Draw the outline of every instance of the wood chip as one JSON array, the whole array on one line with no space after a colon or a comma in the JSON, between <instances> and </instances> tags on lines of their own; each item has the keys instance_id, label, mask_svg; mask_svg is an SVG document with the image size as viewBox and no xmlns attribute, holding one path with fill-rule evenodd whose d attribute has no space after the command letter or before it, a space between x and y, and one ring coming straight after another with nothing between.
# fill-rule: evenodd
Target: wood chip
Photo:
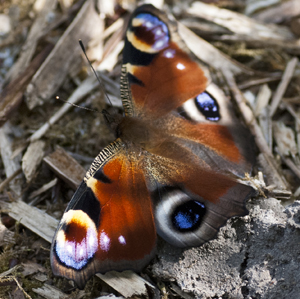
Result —
<instances>
[{"instance_id":1,"label":"wood chip","mask_svg":"<svg viewBox=\"0 0 300 299\"><path fill-rule=\"evenodd\" d=\"M270 149L271 150L272 150L273 138L272 130L273 131L272 125L272 121L271 119L269 106L268 106L263 109L258 117L260 127L262 131L266 141Z\"/></svg>"},{"instance_id":2,"label":"wood chip","mask_svg":"<svg viewBox=\"0 0 300 299\"><path fill-rule=\"evenodd\" d=\"M69 296L58 289L54 287L47 284L44 284L43 287L39 288L32 288L32 291L41 296L48 299L61 299L68 298Z\"/></svg>"},{"instance_id":3,"label":"wood chip","mask_svg":"<svg viewBox=\"0 0 300 299\"><path fill-rule=\"evenodd\" d=\"M22 166L23 172L26 178L27 182L30 182L35 175L38 167L39 167L45 153L44 149L46 144L44 141L38 140L37 141L30 143L22 159Z\"/></svg>"},{"instance_id":4,"label":"wood chip","mask_svg":"<svg viewBox=\"0 0 300 299\"><path fill-rule=\"evenodd\" d=\"M11 124L7 122L4 126L0 128L0 151L2 160L4 165L6 176L7 177L14 175L16 171L17 171L21 168L20 164L21 158L21 156L19 155L13 159L11 159L11 156L13 152L12 147L13 149L13 138L11 137L12 133L12 128ZM18 195L22 194L21 193L21 186L14 180L12 180L9 185L12 190ZM19 177L18 175L17 178Z\"/></svg>"},{"instance_id":5,"label":"wood chip","mask_svg":"<svg viewBox=\"0 0 300 299\"><path fill-rule=\"evenodd\" d=\"M28 94L26 98L29 109L32 109L38 105L42 104L54 94L63 82L70 69L72 64L81 59L81 48L76 42L80 37L86 45L93 37L100 35L101 21L94 8L94 3L92 0L88 0L82 7L74 20L57 43L53 50L39 69L28 86L26 94Z\"/></svg>"},{"instance_id":6,"label":"wood chip","mask_svg":"<svg viewBox=\"0 0 300 299\"><path fill-rule=\"evenodd\" d=\"M54 179L48 183L43 185L42 187L37 190L34 191L29 195L28 199L32 199L37 196L45 192L53 187L57 184L57 178Z\"/></svg>"},{"instance_id":7,"label":"wood chip","mask_svg":"<svg viewBox=\"0 0 300 299\"><path fill-rule=\"evenodd\" d=\"M288 1L281 1L280 0L281 4L270 8L259 13L254 16L257 20L264 22L271 23L280 23L284 21L284 20L288 20L300 14L300 9L299 0L290 0Z\"/></svg>"},{"instance_id":8,"label":"wood chip","mask_svg":"<svg viewBox=\"0 0 300 299\"><path fill-rule=\"evenodd\" d=\"M85 177L86 170L73 158L64 150L62 148L58 147L55 152L52 153L44 158L44 162L54 171L56 175L69 185L72 189L76 190L83 179L84 175Z\"/></svg>"},{"instance_id":9,"label":"wood chip","mask_svg":"<svg viewBox=\"0 0 300 299\"><path fill-rule=\"evenodd\" d=\"M121 299L125 297L116 296L112 294L111 295L103 296L101 296L94 299Z\"/></svg>"},{"instance_id":10,"label":"wood chip","mask_svg":"<svg viewBox=\"0 0 300 299\"><path fill-rule=\"evenodd\" d=\"M115 272L117 271L110 271L105 274L101 274L99 273L95 275L99 277L99 278L105 281L105 282L116 290L126 298L131 298L131 297L136 295L147 294L146 284L149 288L154 288L151 284L139 276L135 273L131 271ZM130 283L130 288L128 284L128 283Z\"/></svg>"},{"instance_id":11,"label":"wood chip","mask_svg":"<svg viewBox=\"0 0 300 299\"><path fill-rule=\"evenodd\" d=\"M248 15L252 14L254 12L259 10L270 6L276 4L280 2L280 0L246 0L245 14Z\"/></svg>"},{"instance_id":12,"label":"wood chip","mask_svg":"<svg viewBox=\"0 0 300 299\"><path fill-rule=\"evenodd\" d=\"M119 30L123 27L124 27L124 18L119 18L119 19L115 21L112 25L105 29L105 31L103 33L103 37L104 39L108 37L110 35Z\"/></svg>"},{"instance_id":13,"label":"wood chip","mask_svg":"<svg viewBox=\"0 0 300 299\"><path fill-rule=\"evenodd\" d=\"M118 61L119 54L122 52L124 46L124 42L122 39L118 44L114 45L113 49L112 49L102 62L97 66L97 70L100 71L104 70L111 71L115 68L115 66Z\"/></svg>"},{"instance_id":14,"label":"wood chip","mask_svg":"<svg viewBox=\"0 0 300 299\"><path fill-rule=\"evenodd\" d=\"M11 244L14 244L15 242L14 232L12 232L5 227L0 220L0 247Z\"/></svg>"},{"instance_id":15,"label":"wood chip","mask_svg":"<svg viewBox=\"0 0 300 299\"><path fill-rule=\"evenodd\" d=\"M282 122L276 121L278 122L274 122L273 129L274 127L274 136L280 153L285 156L289 156L290 155L295 156L297 152L297 148L296 144L294 131L290 128L288 127Z\"/></svg>"},{"instance_id":16,"label":"wood chip","mask_svg":"<svg viewBox=\"0 0 300 299\"><path fill-rule=\"evenodd\" d=\"M17 176L22 173L22 169L20 167L19 169L15 171L12 175L8 177L2 182L1 181L0 188L0 194L8 184Z\"/></svg>"},{"instance_id":17,"label":"wood chip","mask_svg":"<svg viewBox=\"0 0 300 299\"><path fill-rule=\"evenodd\" d=\"M283 155L281 155L281 157L284 162L296 175L300 180L300 170L299 166L298 166L293 162L291 158L287 157L286 157Z\"/></svg>"},{"instance_id":18,"label":"wood chip","mask_svg":"<svg viewBox=\"0 0 300 299\"><path fill-rule=\"evenodd\" d=\"M7 85L1 93L0 98L0 126L2 126L18 108L22 101L24 92L28 84L35 73L45 59L49 54L53 48L53 44L48 44L31 62L26 69Z\"/></svg>"},{"instance_id":19,"label":"wood chip","mask_svg":"<svg viewBox=\"0 0 300 299\"><path fill-rule=\"evenodd\" d=\"M56 6L57 2L56 0L46 0L41 2L43 7L39 7L38 15L36 19L32 25L27 37L26 41L22 48L20 55L17 61L12 67L9 71L6 76L6 81L10 79L16 78L18 74L22 73L29 64L34 54L38 42L44 29L49 26L48 21L49 15L53 10Z\"/></svg>"},{"instance_id":20,"label":"wood chip","mask_svg":"<svg viewBox=\"0 0 300 299\"><path fill-rule=\"evenodd\" d=\"M47 241L51 243L55 231L58 224L57 220L38 209L34 207L28 206L25 202L21 201L18 201L10 203L1 202L1 207L8 211L9 216L10 216L35 233Z\"/></svg>"},{"instance_id":21,"label":"wood chip","mask_svg":"<svg viewBox=\"0 0 300 299\"><path fill-rule=\"evenodd\" d=\"M47 275L42 273L39 273L35 275L34 274L33 278L41 282L44 282L48 280L48 276Z\"/></svg>"},{"instance_id":22,"label":"wood chip","mask_svg":"<svg viewBox=\"0 0 300 299\"><path fill-rule=\"evenodd\" d=\"M254 20L242 14L225 9L222 9L215 6L206 4L201 2L194 2L191 7L187 11L188 13L194 16L200 17L204 19L222 26L228 29L232 32L238 35L247 36L252 39L259 40L265 40L269 39L282 40L293 39L293 34L286 28L274 25L268 25Z\"/></svg>"},{"instance_id":23,"label":"wood chip","mask_svg":"<svg viewBox=\"0 0 300 299\"><path fill-rule=\"evenodd\" d=\"M178 23L178 31L182 38L185 42L190 50L202 61L206 63L216 69L227 68L235 74L246 73L250 75L254 73L252 70L235 61L228 56L221 52L212 45L203 39L198 36L189 29L179 22Z\"/></svg>"},{"instance_id":24,"label":"wood chip","mask_svg":"<svg viewBox=\"0 0 300 299\"><path fill-rule=\"evenodd\" d=\"M279 174L281 173L278 172L276 164L274 163L274 159L263 153L259 153L257 160L259 164L263 169L263 172L266 177L268 186L269 185L273 185L277 187L279 189L283 189L283 190L287 189L289 185L288 184L284 177Z\"/></svg>"},{"instance_id":25,"label":"wood chip","mask_svg":"<svg viewBox=\"0 0 300 299\"><path fill-rule=\"evenodd\" d=\"M250 79L249 81L242 83L238 85L238 88L242 90L250 87L259 85L271 82L278 81L281 79L281 74L278 74L280 75L265 78L257 79Z\"/></svg>"},{"instance_id":26,"label":"wood chip","mask_svg":"<svg viewBox=\"0 0 300 299\"><path fill-rule=\"evenodd\" d=\"M31 261L26 261L28 262L24 263L21 264L23 269L22 271L22 275L26 276L25 277L33 274L38 272L45 273L47 272L47 269L40 265L36 263Z\"/></svg>"},{"instance_id":27,"label":"wood chip","mask_svg":"<svg viewBox=\"0 0 300 299\"><path fill-rule=\"evenodd\" d=\"M2 278L11 274L15 272L15 271L21 266L17 265L12 268L4 272L0 273L0 278Z\"/></svg>"},{"instance_id":28,"label":"wood chip","mask_svg":"<svg viewBox=\"0 0 300 299\"><path fill-rule=\"evenodd\" d=\"M256 99L256 103L254 113L256 117L260 115L262 110L267 107L269 101L271 97L272 93L270 89L267 84L263 84L260 89Z\"/></svg>"}]
</instances>

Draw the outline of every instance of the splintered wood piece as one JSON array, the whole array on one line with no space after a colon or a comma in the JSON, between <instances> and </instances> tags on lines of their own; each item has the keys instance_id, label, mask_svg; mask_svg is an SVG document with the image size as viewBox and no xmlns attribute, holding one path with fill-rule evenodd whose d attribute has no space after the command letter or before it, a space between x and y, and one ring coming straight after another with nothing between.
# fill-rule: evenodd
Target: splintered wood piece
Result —
<instances>
[{"instance_id":1,"label":"splintered wood piece","mask_svg":"<svg viewBox=\"0 0 300 299\"><path fill-rule=\"evenodd\" d=\"M21 264L23 269L22 271L22 275L26 276L25 277L33 274L39 272L44 273L48 272L46 271L48 270L41 265L37 263L31 261L27 261L27 262Z\"/></svg>"},{"instance_id":2,"label":"splintered wood piece","mask_svg":"<svg viewBox=\"0 0 300 299\"><path fill-rule=\"evenodd\" d=\"M0 221L0 247L5 246L3 245L14 244L15 242L15 236L14 232L11 231L6 228Z\"/></svg>"},{"instance_id":3,"label":"splintered wood piece","mask_svg":"<svg viewBox=\"0 0 300 299\"><path fill-rule=\"evenodd\" d=\"M37 141L30 143L22 159L22 166L23 172L26 178L27 182L30 182L35 175L37 170L40 164L45 153L44 149L46 144L44 141L38 140Z\"/></svg>"},{"instance_id":4,"label":"splintered wood piece","mask_svg":"<svg viewBox=\"0 0 300 299\"><path fill-rule=\"evenodd\" d=\"M124 45L124 41L122 40L120 40L118 44L114 45L115 46L111 49L109 54L104 57L106 58L102 60L102 61L97 68L98 71L103 70L112 71L117 63L118 61L119 54L122 52Z\"/></svg>"},{"instance_id":5,"label":"splintered wood piece","mask_svg":"<svg viewBox=\"0 0 300 299\"><path fill-rule=\"evenodd\" d=\"M83 179L84 175L85 175L86 171L78 162L62 149L63 148L58 147L55 152L52 153L44 158L44 162L54 171L56 175L69 185L72 189L76 190Z\"/></svg>"},{"instance_id":6,"label":"splintered wood piece","mask_svg":"<svg viewBox=\"0 0 300 299\"><path fill-rule=\"evenodd\" d=\"M274 6L273 6L256 14L254 17L255 18L260 21L268 23L280 23L284 21L284 20L288 20L299 15L300 13L300 9L299 0L291 0L287 1L278 1L282 4Z\"/></svg>"},{"instance_id":7,"label":"splintered wood piece","mask_svg":"<svg viewBox=\"0 0 300 299\"><path fill-rule=\"evenodd\" d=\"M228 29L232 32L238 35L245 36L255 40L268 40L266 39L282 40L293 39L293 34L286 28L275 25L270 25L259 22L239 13L231 11L226 9L222 9L215 6L206 4L201 2L194 2L191 7L187 9L188 13L194 16L200 17L208 21L215 23Z\"/></svg>"},{"instance_id":8,"label":"splintered wood piece","mask_svg":"<svg viewBox=\"0 0 300 299\"><path fill-rule=\"evenodd\" d=\"M267 106L272 94L272 93L270 89L267 84L264 84L260 89L256 99L255 111L254 112L255 116L259 116L260 115L262 110Z\"/></svg>"},{"instance_id":9,"label":"splintered wood piece","mask_svg":"<svg viewBox=\"0 0 300 299\"><path fill-rule=\"evenodd\" d=\"M31 62L24 71L7 85L1 93L0 98L0 126L2 126L9 118L13 112L17 110L22 101L25 90L32 77L53 48L53 44L48 44Z\"/></svg>"},{"instance_id":10,"label":"splintered wood piece","mask_svg":"<svg viewBox=\"0 0 300 299\"><path fill-rule=\"evenodd\" d=\"M272 126L272 121L270 115L270 111L269 106L268 106L263 109L258 117L260 127L262 131L266 141L270 149L271 151L272 149L273 140L272 131L273 131Z\"/></svg>"},{"instance_id":11,"label":"splintered wood piece","mask_svg":"<svg viewBox=\"0 0 300 299\"><path fill-rule=\"evenodd\" d=\"M283 104L289 112L295 119L296 125L295 123L296 138L297 142L297 146L298 156L300 156L300 112L296 112L293 106L286 100L283 103ZM299 103L299 99L297 99L297 103Z\"/></svg>"},{"instance_id":12,"label":"splintered wood piece","mask_svg":"<svg viewBox=\"0 0 300 299\"><path fill-rule=\"evenodd\" d=\"M32 291L41 296L48 299L61 299L68 298L69 296L58 289L50 285L46 284L45 284L40 288L32 288Z\"/></svg>"},{"instance_id":13,"label":"splintered wood piece","mask_svg":"<svg viewBox=\"0 0 300 299\"><path fill-rule=\"evenodd\" d=\"M44 6L43 7L39 7L36 13L38 13L37 17L32 25L27 37L26 41L22 48L20 55L17 62L15 63L9 71L6 76L6 81L10 79L16 79L17 75L23 72L29 64L35 52L38 41L43 33L43 30L49 25L48 16L53 10L56 6L57 2L56 0L47 0L39 2Z\"/></svg>"},{"instance_id":14,"label":"splintered wood piece","mask_svg":"<svg viewBox=\"0 0 300 299\"><path fill-rule=\"evenodd\" d=\"M13 146L13 139L11 136L12 132L12 128L9 122L7 122L4 126L0 128L0 152L2 160L4 165L6 176L7 178L15 174L15 172L19 170L21 167L20 165L21 157L20 155L12 159L11 156L13 152L12 148ZM21 186L16 180L12 180L9 184L11 189L18 195L22 194L21 193Z\"/></svg>"},{"instance_id":15,"label":"splintered wood piece","mask_svg":"<svg viewBox=\"0 0 300 299\"><path fill-rule=\"evenodd\" d=\"M239 89L244 90L242 89L247 89L253 86L255 86L267 83L277 81L281 79L281 74L279 74L271 77L256 79L250 79L250 80L243 83L240 83L238 86Z\"/></svg>"},{"instance_id":16,"label":"splintered wood piece","mask_svg":"<svg viewBox=\"0 0 300 299\"><path fill-rule=\"evenodd\" d=\"M11 203L3 202L1 200L0 204L1 208L5 210L8 214L10 216L35 233L47 241L51 243L55 231L58 224L58 221L54 218L50 216L38 209L30 206L24 202L19 200Z\"/></svg>"},{"instance_id":17,"label":"splintered wood piece","mask_svg":"<svg viewBox=\"0 0 300 299\"><path fill-rule=\"evenodd\" d=\"M288 63L282 77L282 79L275 92L272 98L271 102L270 111L270 115L273 116L276 111L279 104L283 96L290 81L292 77L298 62L299 61L297 57L293 57Z\"/></svg>"},{"instance_id":18,"label":"splintered wood piece","mask_svg":"<svg viewBox=\"0 0 300 299\"><path fill-rule=\"evenodd\" d=\"M282 0L269 0L257 1L253 1L249 0L251 1L246 1L245 12L246 15L250 15L254 12L259 10L264 9L275 4L279 3Z\"/></svg>"},{"instance_id":19,"label":"splintered wood piece","mask_svg":"<svg viewBox=\"0 0 300 299\"><path fill-rule=\"evenodd\" d=\"M256 99L256 103L254 111L254 116L258 117L259 123L260 126L266 141L269 146L270 149L272 149L272 122L270 117L270 113L268 103L271 97L272 93L270 89L267 84L263 84L260 89Z\"/></svg>"},{"instance_id":20,"label":"splintered wood piece","mask_svg":"<svg viewBox=\"0 0 300 299\"><path fill-rule=\"evenodd\" d=\"M53 50L36 73L33 78L27 89L27 104L30 109L42 104L48 99L53 96L59 87L60 87L69 71L72 64L81 59L81 49L77 42L80 37L85 45L92 39L100 34L101 25L101 21L94 7L94 2L91 0L87 0L78 13L75 19L64 33L55 46Z\"/></svg>"},{"instance_id":21,"label":"splintered wood piece","mask_svg":"<svg viewBox=\"0 0 300 299\"><path fill-rule=\"evenodd\" d=\"M146 294L147 292L146 285L151 288L155 288L151 284L142 278L131 271L115 272L117 271L110 271L105 274L101 274L99 273L95 275L99 277L99 278L105 281L105 282L116 290L126 298L130 298L135 295L137 296L140 294ZM130 288L128 287L128 283L130 280ZM131 291L135 290L134 293Z\"/></svg>"},{"instance_id":22,"label":"splintered wood piece","mask_svg":"<svg viewBox=\"0 0 300 299\"><path fill-rule=\"evenodd\" d=\"M295 135L294 131L291 128L286 126L283 122L277 121L278 122L274 122L273 126L274 136L276 142L280 153L284 156L288 156L290 155L295 156L297 152L297 149Z\"/></svg>"},{"instance_id":23,"label":"splintered wood piece","mask_svg":"<svg viewBox=\"0 0 300 299\"><path fill-rule=\"evenodd\" d=\"M122 18L118 18L120 19L117 19L114 23L104 30L103 35L103 39L105 39L110 35L117 31L121 28L124 27L124 19Z\"/></svg>"},{"instance_id":24,"label":"splintered wood piece","mask_svg":"<svg viewBox=\"0 0 300 299\"><path fill-rule=\"evenodd\" d=\"M123 38L125 34L125 31L126 27L124 26L114 32L114 33L109 39L104 46L103 53L102 62L104 61L106 57L110 55L112 51L114 51L120 42L123 42ZM98 69L98 67L95 68ZM125 21L124 22L125 24Z\"/></svg>"},{"instance_id":25,"label":"splintered wood piece","mask_svg":"<svg viewBox=\"0 0 300 299\"><path fill-rule=\"evenodd\" d=\"M300 171L299 166L298 166L293 162L291 158L287 157L283 156L285 155L280 154L281 158L286 165L293 171L296 176L300 179ZM275 150L279 153L281 152L277 149L279 148L275 148Z\"/></svg>"},{"instance_id":26,"label":"splintered wood piece","mask_svg":"<svg viewBox=\"0 0 300 299\"><path fill-rule=\"evenodd\" d=\"M178 31L180 35L187 45L190 50L202 61L206 63L216 69L227 68L235 74L246 73L250 75L254 73L252 70L235 61L220 51L212 45L194 33L189 29L179 22L178 23Z\"/></svg>"},{"instance_id":27,"label":"splintered wood piece","mask_svg":"<svg viewBox=\"0 0 300 299\"><path fill-rule=\"evenodd\" d=\"M34 207L30 206L22 201L18 201L10 203L0 201L0 207L7 212L10 216L47 241L51 243L57 226L59 222L54 218ZM151 284L135 273L131 271L125 271L123 272L109 272L104 275L98 274L96 275L102 280L116 290L122 295L127 298L134 296L147 295L146 283L148 287L155 288ZM52 299L57 297L48 297Z\"/></svg>"},{"instance_id":28,"label":"splintered wood piece","mask_svg":"<svg viewBox=\"0 0 300 299\"><path fill-rule=\"evenodd\" d=\"M21 266L17 265L12 268L4 272L0 273L0 278L7 276L15 272L15 271Z\"/></svg>"},{"instance_id":29,"label":"splintered wood piece","mask_svg":"<svg viewBox=\"0 0 300 299\"><path fill-rule=\"evenodd\" d=\"M37 196L45 192L53 187L57 184L57 178L54 179L48 183L43 185L42 187L32 192L28 198L28 199L32 199Z\"/></svg>"},{"instance_id":30,"label":"splintered wood piece","mask_svg":"<svg viewBox=\"0 0 300 299\"><path fill-rule=\"evenodd\" d=\"M22 169L20 168L17 170L16 170L13 174L8 177L2 182L0 184L0 194L8 184L17 176L22 173Z\"/></svg>"}]
</instances>

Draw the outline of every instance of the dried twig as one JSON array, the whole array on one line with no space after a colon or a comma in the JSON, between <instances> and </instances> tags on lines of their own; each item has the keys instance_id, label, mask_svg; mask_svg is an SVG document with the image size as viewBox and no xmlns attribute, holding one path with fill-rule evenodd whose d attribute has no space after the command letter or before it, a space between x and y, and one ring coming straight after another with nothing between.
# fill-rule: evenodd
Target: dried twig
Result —
<instances>
[{"instance_id":1,"label":"dried twig","mask_svg":"<svg viewBox=\"0 0 300 299\"><path fill-rule=\"evenodd\" d=\"M0 194L8 184L17 176L22 173L22 169L20 168L18 169L12 174L8 177L2 182L1 181L0 188Z\"/></svg>"},{"instance_id":2,"label":"dried twig","mask_svg":"<svg viewBox=\"0 0 300 299\"><path fill-rule=\"evenodd\" d=\"M237 86L233 76L231 72L225 69L224 68L223 72L227 82L230 88L233 93L234 97L246 123L254 137L257 145L260 150L263 154L267 162L272 169L273 175L277 177L276 182L281 187L286 188L286 184L281 177L278 171L271 151L256 120L252 111L248 105L247 105L242 93L240 91Z\"/></svg>"},{"instance_id":3,"label":"dried twig","mask_svg":"<svg viewBox=\"0 0 300 299\"><path fill-rule=\"evenodd\" d=\"M272 98L271 102L270 113L271 117L273 116L282 98L291 79L293 75L296 66L298 62L298 58L294 57L288 63L285 70L281 81L277 88L277 89Z\"/></svg>"}]
</instances>

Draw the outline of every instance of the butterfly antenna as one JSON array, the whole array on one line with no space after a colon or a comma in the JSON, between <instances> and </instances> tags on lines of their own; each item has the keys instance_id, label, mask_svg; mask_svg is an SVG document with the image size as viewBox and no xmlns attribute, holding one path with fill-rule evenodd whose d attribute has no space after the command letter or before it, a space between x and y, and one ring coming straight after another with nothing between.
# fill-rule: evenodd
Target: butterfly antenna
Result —
<instances>
[{"instance_id":1,"label":"butterfly antenna","mask_svg":"<svg viewBox=\"0 0 300 299\"><path fill-rule=\"evenodd\" d=\"M111 106L112 106L112 104L109 98L107 93L106 92L102 81L99 77L97 73L93 67L86 53L86 51L81 39L79 39L79 43L84 54L90 66L98 81L104 92L107 99Z\"/></svg>"},{"instance_id":2,"label":"butterfly antenna","mask_svg":"<svg viewBox=\"0 0 300 299\"><path fill-rule=\"evenodd\" d=\"M56 96L56 99L68 104L69 104L75 107L86 110L99 113L99 111L94 109L89 108L74 104L75 103L71 103L67 101L60 99L60 97L58 96Z\"/></svg>"}]
</instances>

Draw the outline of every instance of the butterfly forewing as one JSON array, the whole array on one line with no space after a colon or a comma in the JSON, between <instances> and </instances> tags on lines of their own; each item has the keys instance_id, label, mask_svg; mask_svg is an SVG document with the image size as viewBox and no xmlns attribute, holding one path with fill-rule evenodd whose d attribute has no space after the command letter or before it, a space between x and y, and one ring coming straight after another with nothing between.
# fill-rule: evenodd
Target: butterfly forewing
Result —
<instances>
[{"instance_id":1,"label":"butterfly forewing","mask_svg":"<svg viewBox=\"0 0 300 299\"><path fill-rule=\"evenodd\" d=\"M129 269L140 271L150 260L153 256L156 243L156 234L152 212L151 198L147 188L144 173L139 167L138 161L122 148L122 143L118 140L102 151L96 159L86 177L74 195L59 225L52 244L51 257L52 268L55 274L73 279L79 286L83 287L87 279L96 272L104 273L110 270L116 270L120 271Z\"/></svg>"}]
</instances>

